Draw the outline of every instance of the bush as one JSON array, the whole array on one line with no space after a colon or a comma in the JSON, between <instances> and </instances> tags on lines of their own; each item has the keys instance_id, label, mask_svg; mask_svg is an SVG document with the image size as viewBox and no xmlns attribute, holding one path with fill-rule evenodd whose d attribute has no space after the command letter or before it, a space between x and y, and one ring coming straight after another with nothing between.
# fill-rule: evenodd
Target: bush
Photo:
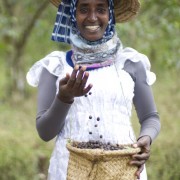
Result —
<instances>
[{"instance_id":1,"label":"bush","mask_svg":"<svg viewBox=\"0 0 180 180\"><path fill-rule=\"evenodd\" d=\"M1 171L0 178L2 180L24 180L41 179L45 179L47 172L49 160L49 156L51 153L48 148L42 147L45 146L45 145L37 139L36 140L32 138L32 140L28 139L26 141L26 134L25 136L26 129L22 134L24 133L25 137L23 139L22 137L17 135L18 134L1 136L0 155L0 173Z\"/></svg>"},{"instance_id":2,"label":"bush","mask_svg":"<svg viewBox=\"0 0 180 180\"><path fill-rule=\"evenodd\" d=\"M0 180L41 180L46 178L50 154L51 156L52 147L50 143L46 143L39 139L35 127L35 109L31 105L34 99L32 98L31 100L19 103L18 102L14 103L9 103L12 105L4 104L0 108L1 115L0 128L1 126L0 137L1 141L0 146Z\"/></svg>"}]
</instances>

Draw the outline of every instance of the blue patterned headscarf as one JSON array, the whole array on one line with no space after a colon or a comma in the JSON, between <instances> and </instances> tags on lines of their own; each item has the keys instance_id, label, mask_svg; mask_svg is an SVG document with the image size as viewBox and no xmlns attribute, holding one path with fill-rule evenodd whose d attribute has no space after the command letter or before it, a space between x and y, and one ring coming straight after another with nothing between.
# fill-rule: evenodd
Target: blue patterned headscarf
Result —
<instances>
[{"instance_id":1,"label":"blue patterned headscarf","mask_svg":"<svg viewBox=\"0 0 180 180\"><path fill-rule=\"evenodd\" d=\"M73 34L78 34L81 39L83 39L80 35L80 33L77 27L76 19L75 14L76 16L76 9L77 1L79 0L62 0L62 1L58 9L56 20L54 27L54 29L52 35L52 40L60 42L63 42L71 44L70 36L71 32ZM109 6L109 21L106 30L102 39L97 41L98 42L91 42L84 39L84 42L85 40L87 44L100 43L106 42L113 37L113 36L115 32L115 24L114 9L114 5L113 0L108 0Z\"/></svg>"}]
</instances>

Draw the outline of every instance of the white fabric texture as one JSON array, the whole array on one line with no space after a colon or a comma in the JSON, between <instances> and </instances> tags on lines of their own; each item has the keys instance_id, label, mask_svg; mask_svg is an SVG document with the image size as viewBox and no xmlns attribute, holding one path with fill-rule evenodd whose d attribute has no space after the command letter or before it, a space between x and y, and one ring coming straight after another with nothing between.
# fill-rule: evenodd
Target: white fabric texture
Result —
<instances>
[{"instance_id":1,"label":"white fabric texture","mask_svg":"<svg viewBox=\"0 0 180 180\"><path fill-rule=\"evenodd\" d=\"M154 73L150 72L150 63L147 57L131 48L126 48L124 49L120 49L117 54L116 60L113 65L110 66L89 71L89 75L88 84L92 82L93 86L91 90L91 94L87 94L87 97L83 96L83 97L76 98L70 109L65 121L64 127L60 134L57 137L54 150L50 160L49 175L49 180L65 180L66 178L69 154L65 146L68 138L79 141L98 140L114 143L127 144L135 142L135 138L130 119L132 107L132 101L134 94L134 82L131 77L123 68L126 61L129 60L136 62L142 61L143 64L146 71L147 84L152 85L156 78ZM57 82L67 73L71 73L72 69L66 62L66 53L57 51L55 51L36 63L34 65L27 74L27 80L30 85L34 86L38 85L40 75L43 68L44 67L52 74L58 77ZM145 180L147 179L145 171L141 175L141 180ZM88 133L92 131L92 135ZM101 120L97 121L98 117ZM59 83L57 83L57 90ZM88 119L90 115L92 118ZM100 137L102 135L102 140Z\"/></svg>"}]
</instances>

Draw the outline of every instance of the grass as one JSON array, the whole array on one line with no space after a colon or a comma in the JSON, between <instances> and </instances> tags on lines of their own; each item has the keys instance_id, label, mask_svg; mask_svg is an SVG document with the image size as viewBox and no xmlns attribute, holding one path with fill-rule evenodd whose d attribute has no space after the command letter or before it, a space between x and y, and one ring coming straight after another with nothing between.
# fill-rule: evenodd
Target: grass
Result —
<instances>
[{"instance_id":1,"label":"grass","mask_svg":"<svg viewBox=\"0 0 180 180\"><path fill-rule=\"evenodd\" d=\"M46 143L40 140L37 134L35 127L36 101L36 90L32 90L32 95L30 98L20 101L18 97L12 102L0 103L0 137L1 141L0 146L0 180L41 180L46 179L47 170L50 156L52 152L54 141ZM180 105L180 85L178 82L178 72L168 72L170 73L158 72L157 81L153 87L154 94L156 102L161 119L162 126L160 134L156 140L152 144L151 156L147 163L147 169L149 180L179 180L180 178L180 150L180 143L178 136L180 133L180 113L179 109ZM133 124L136 130L137 135L139 127L137 124L137 119L134 117Z\"/></svg>"},{"instance_id":2,"label":"grass","mask_svg":"<svg viewBox=\"0 0 180 180\"><path fill-rule=\"evenodd\" d=\"M1 119L0 124L1 129L0 134L1 139L0 148L0 180L30 180L43 179L41 174L46 174L47 170L48 163L51 151L52 143L46 143L40 140L37 134L35 127L35 110L36 112L35 105L36 100L34 96L33 98L23 101L23 103L19 102L8 104L4 104L0 106Z\"/></svg>"}]
</instances>

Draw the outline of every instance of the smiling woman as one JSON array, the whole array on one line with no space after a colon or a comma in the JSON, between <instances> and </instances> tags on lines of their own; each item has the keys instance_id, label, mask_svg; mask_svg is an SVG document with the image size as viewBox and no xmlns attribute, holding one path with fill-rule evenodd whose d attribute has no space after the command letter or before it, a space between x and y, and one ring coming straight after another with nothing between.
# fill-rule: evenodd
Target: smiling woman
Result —
<instances>
[{"instance_id":1,"label":"smiling woman","mask_svg":"<svg viewBox=\"0 0 180 180\"><path fill-rule=\"evenodd\" d=\"M27 74L27 80L30 85L34 86L38 86L38 99L36 123L38 134L44 141L48 141L56 137L55 147L50 161L49 174L49 180L87 180L91 179L98 180L107 180L111 179L115 180L124 179L132 180L136 179L147 180L145 164L150 155L150 148L152 143L157 136L160 130L160 124L159 117L154 100L151 85L155 82L156 78L155 74L150 71L150 62L146 56L131 48L123 48L122 44L116 33L115 26L116 22L124 22L133 18L138 12L140 5L138 0L61 0L51 0L58 8L57 16L52 35L52 40L71 44L71 50L65 52L55 51L45 57L34 64ZM133 104L134 104L141 127L139 135L136 139L131 122L131 113ZM85 147L85 151L77 148L82 148L82 146L70 147L67 138L74 142L78 142ZM121 162L122 158L118 155L122 153L124 148L128 157L125 163ZM86 156L88 147L87 144L93 144L94 149L90 155ZM106 154L117 155L117 158L107 158ZM69 171L73 166L76 174ZM94 159L94 155L96 158L99 151L98 161ZM76 153L70 151L76 148ZM115 150L113 153L106 151ZM80 158L82 164L78 163ZM98 170L102 170L100 174ZM77 156L78 153L82 155Z\"/></svg>"},{"instance_id":2,"label":"smiling woman","mask_svg":"<svg viewBox=\"0 0 180 180\"><path fill-rule=\"evenodd\" d=\"M79 30L82 37L90 41L96 41L102 38L106 29L108 25L109 19L109 13L108 2L103 0L90 0L82 1L84 0L79 0L77 4L76 14L77 28Z\"/></svg>"}]
</instances>

